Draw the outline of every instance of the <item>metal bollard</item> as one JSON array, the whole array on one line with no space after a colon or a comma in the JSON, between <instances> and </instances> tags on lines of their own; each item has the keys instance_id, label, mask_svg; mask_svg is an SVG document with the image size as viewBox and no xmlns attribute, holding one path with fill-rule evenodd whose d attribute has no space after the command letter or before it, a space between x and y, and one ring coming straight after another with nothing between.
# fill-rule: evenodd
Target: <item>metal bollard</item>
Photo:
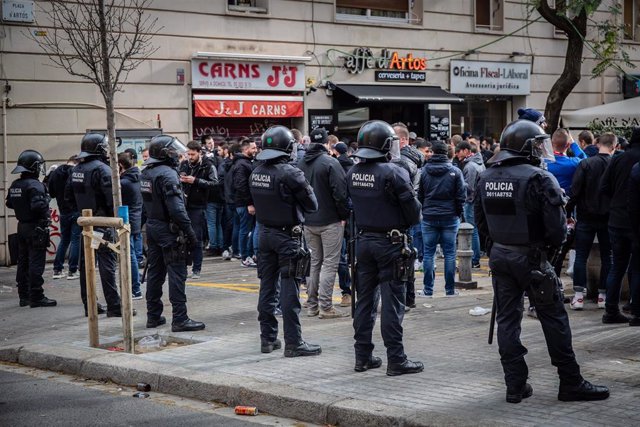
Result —
<instances>
[{"instance_id":1,"label":"metal bollard","mask_svg":"<svg viewBox=\"0 0 640 427\"><path fill-rule=\"evenodd\" d=\"M460 225L457 238L457 246L458 268L458 279L455 283L456 288L470 289L477 289L477 282L472 280L472 258L473 252L471 243L474 226L465 222Z\"/></svg>"}]
</instances>

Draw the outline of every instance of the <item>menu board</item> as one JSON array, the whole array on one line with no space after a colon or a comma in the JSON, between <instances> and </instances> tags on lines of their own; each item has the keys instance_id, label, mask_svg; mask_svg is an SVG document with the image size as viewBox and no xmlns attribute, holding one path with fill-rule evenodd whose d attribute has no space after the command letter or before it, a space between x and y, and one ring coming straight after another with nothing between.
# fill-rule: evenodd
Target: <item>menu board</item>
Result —
<instances>
[{"instance_id":1,"label":"menu board","mask_svg":"<svg viewBox=\"0 0 640 427\"><path fill-rule=\"evenodd\" d=\"M430 140L446 140L450 135L450 111L447 109L439 109L435 110L429 110L430 120L430 129L429 136Z\"/></svg>"},{"instance_id":2,"label":"menu board","mask_svg":"<svg viewBox=\"0 0 640 427\"><path fill-rule=\"evenodd\" d=\"M334 114L333 110L329 109L310 109L308 112L309 132L316 128L320 127L324 127L329 133L334 133L336 125L334 119Z\"/></svg>"}]
</instances>

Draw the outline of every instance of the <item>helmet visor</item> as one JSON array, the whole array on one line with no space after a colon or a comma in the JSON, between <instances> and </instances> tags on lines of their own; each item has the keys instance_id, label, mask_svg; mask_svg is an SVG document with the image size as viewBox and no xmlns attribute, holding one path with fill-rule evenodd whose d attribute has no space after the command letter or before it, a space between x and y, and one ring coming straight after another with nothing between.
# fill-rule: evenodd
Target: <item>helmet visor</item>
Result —
<instances>
[{"instance_id":1,"label":"helmet visor","mask_svg":"<svg viewBox=\"0 0 640 427\"><path fill-rule=\"evenodd\" d=\"M531 140L532 155L546 161L551 162L555 162L555 158L551 141L550 135L546 134L537 135Z\"/></svg>"},{"instance_id":2,"label":"helmet visor","mask_svg":"<svg viewBox=\"0 0 640 427\"><path fill-rule=\"evenodd\" d=\"M398 137L394 135L395 136L387 138L388 142L385 142L385 145L390 144L389 149L389 154L392 160L396 160L401 158L400 149L400 142Z\"/></svg>"}]
</instances>

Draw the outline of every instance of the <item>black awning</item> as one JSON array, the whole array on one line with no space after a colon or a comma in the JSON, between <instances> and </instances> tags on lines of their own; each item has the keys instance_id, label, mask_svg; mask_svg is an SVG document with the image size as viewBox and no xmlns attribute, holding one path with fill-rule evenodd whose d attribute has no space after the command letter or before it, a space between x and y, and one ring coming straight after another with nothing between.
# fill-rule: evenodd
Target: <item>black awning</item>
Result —
<instances>
[{"instance_id":1,"label":"black awning","mask_svg":"<svg viewBox=\"0 0 640 427\"><path fill-rule=\"evenodd\" d=\"M339 84L336 85L338 89L355 98L359 102L380 102L425 103L442 103L447 104L464 102L464 100L447 92L439 87L435 86L405 85L361 85Z\"/></svg>"}]
</instances>

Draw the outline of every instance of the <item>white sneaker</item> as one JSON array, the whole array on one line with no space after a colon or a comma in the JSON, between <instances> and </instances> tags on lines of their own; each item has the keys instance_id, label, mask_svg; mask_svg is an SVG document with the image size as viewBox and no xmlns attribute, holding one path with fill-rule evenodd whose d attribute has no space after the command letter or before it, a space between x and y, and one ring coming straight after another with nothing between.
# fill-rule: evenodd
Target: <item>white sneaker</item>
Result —
<instances>
[{"instance_id":1,"label":"white sneaker","mask_svg":"<svg viewBox=\"0 0 640 427\"><path fill-rule=\"evenodd\" d=\"M226 250L222 253L222 258L225 260L231 260L231 255L230 251Z\"/></svg>"},{"instance_id":2,"label":"white sneaker","mask_svg":"<svg viewBox=\"0 0 640 427\"><path fill-rule=\"evenodd\" d=\"M200 279L200 272L198 271L193 271L190 277L192 279Z\"/></svg>"},{"instance_id":3,"label":"white sneaker","mask_svg":"<svg viewBox=\"0 0 640 427\"><path fill-rule=\"evenodd\" d=\"M431 294L427 294L423 291L425 290L420 290L416 291L416 297L429 298L433 298L433 295Z\"/></svg>"},{"instance_id":4,"label":"white sneaker","mask_svg":"<svg viewBox=\"0 0 640 427\"><path fill-rule=\"evenodd\" d=\"M73 273L70 272L67 276L67 280L72 280L79 279L80 277L80 275L78 271L77 271Z\"/></svg>"},{"instance_id":5,"label":"white sneaker","mask_svg":"<svg viewBox=\"0 0 640 427\"><path fill-rule=\"evenodd\" d=\"M423 263L416 259L414 262L414 271L422 271L423 269Z\"/></svg>"},{"instance_id":6,"label":"white sneaker","mask_svg":"<svg viewBox=\"0 0 640 427\"><path fill-rule=\"evenodd\" d=\"M599 309L603 309L605 308L606 300L606 294L604 293L599 293L597 302L598 306Z\"/></svg>"},{"instance_id":7,"label":"white sneaker","mask_svg":"<svg viewBox=\"0 0 640 427\"><path fill-rule=\"evenodd\" d=\"M572 310L582 310L584 307L584 297L580 294L576 294L572 299L570 305L570 306Z\"/></svg>"},{"instance_id":8,"label":"white sneaker","mask_svg":"<svg viewBox=\"0 0 640 427\"><path fill-rule=\"evenodd\" d=\"M252 257L248 257L243 261L242 262L242 266L245 267L256 267L257 265L253 259Z\"/></svg>"},{"instance_id":9,"label":"white sneaker","mask_svg":"<svg viewBox=\"0 0 640 427\"><path fill-rule=\"evenodd\" d=\"M454 297L459 296L459 292L456 288L452 294L447 294L444 296L449 297Z\"/></svg>"},{"instance_id":10,"label":"white sneaker","mask_svg":"<svg viewBox=\"0 0 640 427\"><path fill-rule=\"evenodd\" d=\"M53 279L60 279L65 277L63 271L54 271L53 275Z\"/></svg>"}]
</instances>

